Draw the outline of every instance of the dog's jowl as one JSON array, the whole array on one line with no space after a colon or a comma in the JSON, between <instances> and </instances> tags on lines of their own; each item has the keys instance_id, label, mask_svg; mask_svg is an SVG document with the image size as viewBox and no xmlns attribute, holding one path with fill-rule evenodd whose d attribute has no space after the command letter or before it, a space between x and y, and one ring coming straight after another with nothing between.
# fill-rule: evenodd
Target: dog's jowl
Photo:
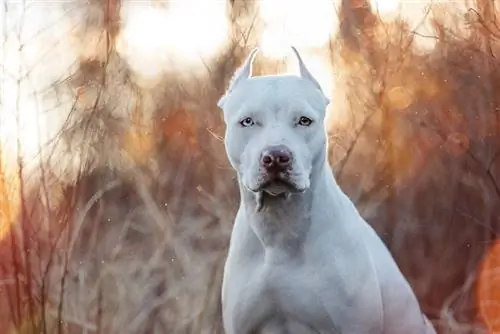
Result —
<instances>
[{"instance_id":1,"label":"dog's jowl","mask_svg":"<svg viewBox=\"0 0 500 334\"><path fill-rule=\"evenodd\" d=\"M427 318L423 315L415 295L388 250L373 229L364 221L351 201L338 186L327 161L327 138L324 126L325 109L330 102L323 93L318 83L306 68L297 50L293 48L299 64L300 75L251 77L252 61L258 49L253 50L243 66L237 71L226 93L219 102L226 123L225 144L228 157L238 176L241 199L232 234L224 274L222 294L224 328L227 334L254 334L275 333L306 334L310 333L375 334L420 334L435 333Z\"/></svg>"}]
</instances>

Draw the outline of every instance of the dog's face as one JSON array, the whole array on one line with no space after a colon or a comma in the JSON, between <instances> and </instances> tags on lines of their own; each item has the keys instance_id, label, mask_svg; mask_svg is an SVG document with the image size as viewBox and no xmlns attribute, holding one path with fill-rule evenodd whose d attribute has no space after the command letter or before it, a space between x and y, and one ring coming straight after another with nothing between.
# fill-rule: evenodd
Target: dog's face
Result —
<instances>
[{"instance_id":1,"label":"dog's face","mask_svg":"<svg viewBox=\"0 0 500 334\"><path fill-rule=\"evenodd\" d=\"M254 193L264 191L272 195L277 195L289 192L300 192L306 190L310 185L311 174L315 164L324 163L326 154L326 134L324 128L325 111L328 101L316 81L305 68L295 48L301 70L301 76L280 76L250 77L252 60L256 50L254 50L238 74L234 77L233 82L225 96L220 100L219 105L224 111L226 126L225 145L229 160L237 172L243 186Z\"/></svg>"}]
</instances>

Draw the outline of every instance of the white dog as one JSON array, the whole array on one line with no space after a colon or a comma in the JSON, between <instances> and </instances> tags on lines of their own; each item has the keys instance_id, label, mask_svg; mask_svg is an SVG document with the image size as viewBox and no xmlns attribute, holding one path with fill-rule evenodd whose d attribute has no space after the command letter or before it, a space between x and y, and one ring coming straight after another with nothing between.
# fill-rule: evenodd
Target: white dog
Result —
<instances>
[{"instance_id":1,"label":"white dog","mask_svg":"<svg viewBox=\"0 0 500 334\"><path fill-rule=\"evenodd\" d=\"M310 333L375 334L413 334L436 333L422 313L414 293L385 246L373 229L364 221L351 201L338 186L327 162L327 138L324 126L325 109L329 102L317 82L306 68L297 50L293 48L300 66L300 76L271 76L251 77L252 61L258 49L253 50L243 66L235 75L226 94L220 99L218 106L223 109L226 125L225 144L230 163L237 172L241 195L241 203L235 221L225 268L222 292L223 322L227 334L254 334L275 333L306 334Z\"/></svg>"}]
</instances>

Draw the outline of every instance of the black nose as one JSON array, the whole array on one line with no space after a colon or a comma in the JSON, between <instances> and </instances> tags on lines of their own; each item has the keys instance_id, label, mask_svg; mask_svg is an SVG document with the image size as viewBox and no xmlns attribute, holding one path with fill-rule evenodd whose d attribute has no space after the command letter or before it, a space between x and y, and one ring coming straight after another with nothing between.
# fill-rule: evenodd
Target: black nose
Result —
<instances>
[{"instance_id":1,"label":"black nose","mask_svg":"<svg viewBox=\"0 0 500 334\"><path fill-rule=\"evenodd\" d=\"M291 165L292 161L292 155L289 149L282 145L278 146L268 147L262 154L261 159L261 166L267 170L273 172L277 172L285 170Z\"/></svg>"}]
</instances>

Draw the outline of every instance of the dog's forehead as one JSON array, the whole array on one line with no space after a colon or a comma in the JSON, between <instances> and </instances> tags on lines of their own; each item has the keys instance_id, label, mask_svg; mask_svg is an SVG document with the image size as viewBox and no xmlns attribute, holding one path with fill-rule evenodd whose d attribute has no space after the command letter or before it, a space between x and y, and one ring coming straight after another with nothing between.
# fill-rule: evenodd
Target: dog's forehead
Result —
<instances>
[{"instance_id":1,"label":"dog's forehead","mask_svg":"<svg viewBox=\"0 0 500 334\"><path fill-rule=\"evenodd\" d=\"M314 96L315 90L308 82L297 76L262 76L256 77L249 78L242 89L245 90L254 97L257 98L261 97L266 99L281 100L286 100L292 98L297 98L306 100Z\"/></svg>"},{"instance_id":2,"label":"dog's forehead","mask_svg":"<svg viewBox=\"0 0 500 334\"><path fill-rule=\"evenodd\" d=\"M238 109L243 105L253 109L262 109L273 110L288 109L298 104L306 104L315 105L315 102L321 99L321 92L308 82L300 77L291 75L280 75L278 76L262 76L252 77L247 80L231 93L230 104L234 106L232 109Z\"/></svg>"}]
</instances>

